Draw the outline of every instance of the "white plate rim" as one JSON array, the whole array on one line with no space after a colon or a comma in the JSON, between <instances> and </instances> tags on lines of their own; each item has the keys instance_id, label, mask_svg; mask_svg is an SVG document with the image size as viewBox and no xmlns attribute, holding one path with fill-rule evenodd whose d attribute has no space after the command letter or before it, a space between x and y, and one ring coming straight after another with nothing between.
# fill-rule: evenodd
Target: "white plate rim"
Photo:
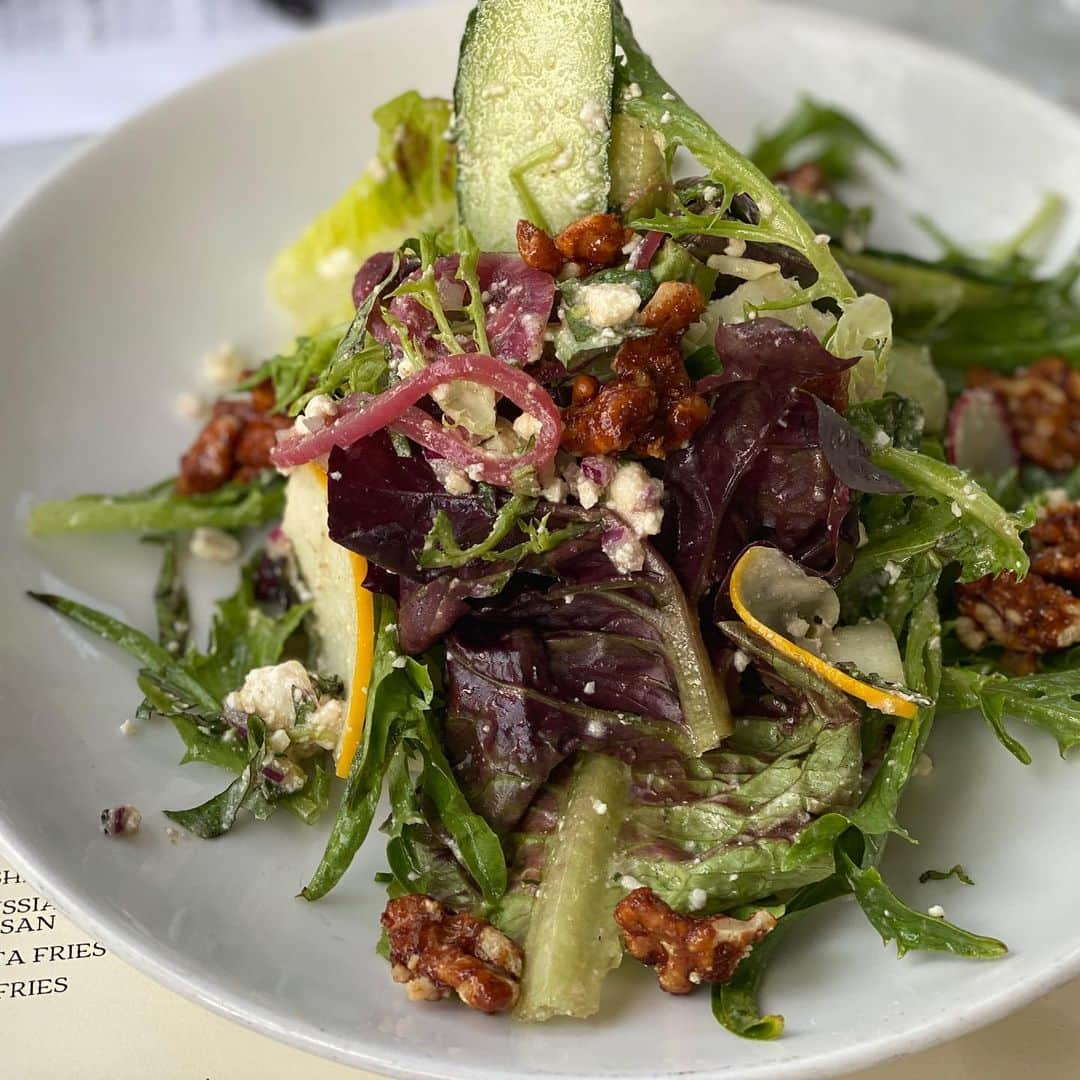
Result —
<instances>
[{"instance_id":1,"label":"white plate rim","mask_svg":"<svg viewBox=\"0 0 1080 1080\"><path fill-rule=\"evenodd\" d=\"M321 1057L403 1080L458 1080L462 1072L429 1069L422 1060L396 1061L327 1039L312 1024L290 1029L262 1007L221 999L205 986L197 973L161 963L151 947L144 947L93 909L92 901L64 888L0 816L0 853L58 910L85 931L102 940L113 953L166 988L245 1028ZM1080 975L1080 937L1073 948L1008 989L959 1007L911 1030L803 1058L774 1059L740 1070L739 1080L773 1080L781 1070L786 1080L801 1080L842 1075L898 1059L981 1029L1020 1009ZM352 24L387 25L416 16L415 8L373 13L345 23L332 24L242 58L167 95L67 156L22 194L0 217L0 247L17 219L50 194L52 188L107 149L108 145L171 111L178 104L212 91L216 84L263 64L287 59L295 51L314 50ZM966 78L991 83L1025 107L1056 116L1057 122L1080 138L1080 118L1070 109L1044 96L1019 79L908 33L855 16L808 8L776 0L726 0L823 27L839 28L847 35L889 36L907 51L958 70ZM687 1080L735 1080L731 1070L694 1070L665 1074ZM438 12L441 19L471 6L461 0L444 0L418 9ZM472 1075L489 1080L512 1080L498 1068L473 1069ZM605 1071L602 1080L639 1080L638 1074ZM593 1080L595 1073L559 1072L559 1080ZM522 1080L552 1073L516 1072Z\"/></svg>"}]
</instances>

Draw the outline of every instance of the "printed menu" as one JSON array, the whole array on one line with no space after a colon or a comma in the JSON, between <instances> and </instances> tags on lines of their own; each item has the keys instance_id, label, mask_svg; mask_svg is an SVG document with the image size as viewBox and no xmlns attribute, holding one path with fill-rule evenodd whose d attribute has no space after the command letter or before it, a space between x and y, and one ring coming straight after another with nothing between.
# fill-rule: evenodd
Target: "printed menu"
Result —
<instances>
[{"instance_id":1,"label":"printed menu","mask_svg":"<svg viewBox=\"0 0 1080 1080\"><path fill-rule=\"evenodd\" d=\"M6 1080L275 1080L301 1077L305 1080L378 1080L369 1074L325 1061L279 1044L217 1016L167 990L114 956L103 944L82 931L37 892L17 870L0 857L0 1076Z\"/></svg>"}]
</instances>

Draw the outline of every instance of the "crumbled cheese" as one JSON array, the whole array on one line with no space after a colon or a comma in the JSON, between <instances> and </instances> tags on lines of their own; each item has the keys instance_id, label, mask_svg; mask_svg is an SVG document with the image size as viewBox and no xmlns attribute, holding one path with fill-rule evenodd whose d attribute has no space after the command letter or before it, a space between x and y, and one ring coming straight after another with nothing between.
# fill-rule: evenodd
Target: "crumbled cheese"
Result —
<instances>
[{"instance_id":1,"label":"crumbled cheese","mask_svg":"<svg viewBox=\"0 0 1080 1080\"><path fill-rule=\"evenodd\" d=\"M338 406L334 399L325 394L316 394L309 401L294 423L294 430L302 434L309 434L319 431L331 420L337 417Z\"/></svg>"},{"instance_id":2,"label":"crumbled cheese","mask_svg":"<svg viewBox=\"0 0 1080 1080\"><path fill-rule=\"evenodd\" d=\"M732 238L727 243L724 253L731 257L740 258L745 254L746 248L746 241L739 238Z\"/></svg>"},{"instance_id":3,"label":"crumbled cheese","mask_svg":"<svg viewBox=\"0 0 1080 1080\"><path fill-rule=\"evenodd\" d=\"M668 111L666 109L660 118L660 123L665 124L670 123L672 119L672 114Z\"/></svg>"},{"instance_id":4,"label":"crumbled cheese","mask_svg":"<svg viewBox=\"0 0 1080 1080\"><path fill-rule=\"evenodd\" d=\"M607 110L599 101L589 100L584 103L579 114L579 118L586 129L599 134L606 132L608 123L607 118Z\"/></svg>"},{"instance_id":5,"label":"crumbled cheese","mask_svg":"<svg viewBox=\"0 0 1080 1080\"><path fill-rule=\"evenodd\" d=\"M643 568L645 555L643 547L637 537L629 533L618 542L604 547L605 552L617 570L622 574L627 574L639 571Z\"/></svg>"},{"instance_id":6,"label":"crumbled cheese","mask_svg":"<svg viewBox=\"0 0 1080 1080\"><path fill-rule=\"evenodd\" d=\"M923 778L928 777L933 771L934 766L932 760L929 755L924 752L919 755L912 770L912 775L916 777Z\"/></svg>"},{"instance_id":7,"label":"crumbled cheese","mask_svg":"<svg viewBox=\"0 0 1080 1080\"><path fill-rule=\"evenodd\" d=\"M241 687L227 696L225 702L226 707L261 717L269 732L289 728L294 723L297 705L304 702L310 705L316 704L316 693L307 669L298 660L290 660L279 664L255 668L248 672Z\"/></svg>"},{"instance_id":8,"label":"crumbled cheese","mask_svg":"<svg viewBox=\"0 0 1080 1080\"><path fill-rule=\"evenodd\" d=\"M585 317L592 326L598 329L623 325L631 319L640 307L641 297L637 290L630 285L613 283L598 283L582 287L579 298L585 307Z\"/></svg>"},{"instance_id":9,"label":"crumbled cheese","mask_svg":"<svg viewBox=\"0 0 1080 1080\"><path fill-rule=\"evenodd\" d=\"M396 669L402 669L407 665L408 659L405 655L398 655L393 659L391 666Z\"/></svg>"},{"instance_id":10,"label":"crumbled cheese","mask_svg":"<svg viewBox=\"0 0 1080 1080\"><path fill-rule=\"evenodd\" d=\"M676 95L669 91L665 91L661 96L661 100L668 102L677 100Z\"/></svg>"},{"instance_id":11,"label":"crumbled cheese","mask_svg":"<svg viewBox=\"0 0 1080 1080\"><path fill-rule=\"evenodd\" d=\"M224 563L234 562L240 556L242 549L241 543L235 536L218 528L201 526L194 530L189 543L189 551L195 558Z\"/></svg>"},{"instance_id":12,"label":"crumbled cheese","mask_svg":"<svg viewBox=\"0 0 1080 1080\"><path fill-rule=\"evenodd\" d=\"M763 218L771 214L774 208L770 200L766 199L761 199L757 204L760 218Z\"/></svg>"},{"instance_id":13,"label":"crumbled cheese","mask_svg":"<svg viewBox=\"0 0 1080 1080\"><path fill-rule=\"evenodd\" d=\"M317 276L325 280L335 281L344 278L351 278L355 272L360 261L348 247L338 246L329 251L318 260L315 267Z\"/></svg>"},{"instance_id":14,"label":"crumbled cheese","mask_svg":"<svg viewBox=\"0 0 1080 1080\"><path fill-rule=\"evenodd\" d=\"M642 89L638 83L634 82L627 86L624 92L624 97L627 99L636 99L642 97Z\"/></svg>"},{"instance_id":15,"label":"crumbled cheese","mask_svg":"<svg viewBox=\"0 0 1080 1080\"><path fill-rule=\"evenodd\" d=\"M596 683L593 679L584 684L583 691L585 695L591 695L595 693L596 689Z\"/></svg>"},{"instance_id":16,"label":"crumbled cheese","mask_svg":"<svg viewBox=\"0 0 1080 1080\"><path fill-rule=\"evenodd\" d=\"M189 392L182 392L177 396L175 404L177 413L181 418L191 420L199 419L206 415L208 411L207 404L196 394Z\"/></svg>"},{"instance_id":17,"label":"crumbled cheese","mask_svg":"<svg viewBox=\"0 0 1080 1080\"><path fill-rule=\"evenodd\" d=\"M530 413L524 412L514 420L512 427L513 431L523 442L527 442L538 435L542 429L542 422Z\"/></svg>"},{"instance_id":18,"label":"crumbled cheese","mask_svg":"<svg viewBox=\"0 0 1080 1080\"><path fill-rule=\"evenodd\" d=\"M604 491L604 487L579 472L571 481L571 488L574 492L581 506L585 509L590 509L598 503Z\"/></svg>"},{"instance_id":19,"label":"crumbled cheese","mask_svg":"<svg viewBox=\"0 0 1080 1080\"><path fill-rule=\"evenodd\" d=\"M602 815L606 814L608 810L607 804L601 800L594 798L592 800L592 807L595 813Z\"/></svg>"},{"instance_id":20,"label":"crumbled cheese","mask_svg":"<svg viewBox=\"0 0 1080 1080\"><path fill-rule=\"evenodd\" d=\"M484 478L484 464L479 462L468 465L465 470L467 478L475 482L481 482Z\"/></svg>"},{"instance_id":21,"label":"crumbled cheese","mask_svg":"<svg viewBox=\"0 0 1080 1080\"><path fill-rule=\"evenodd\" d=\"M821 246L827 246L831 241L831 236L824 233L814 235L814 242Z\"/></svg>"},{"instance_id":22,"label":"crumbled cheese","mask_svg":"<svg viewBox=\"0 0 1080 1080\"><path fill-rule=\"evenodd\" d=\"M291 741L287 732L283 729L278 729L270 734L267 740L268 747L277 754L282 754L289 748Z\"/></svg>"},{"instance_id":23,"label":"crumbled cheese","mask_svg":"<svg viewBox=\"0 0 1080 1080\"><path fill-rule=\"evenodd\" d=\"M244 360L231 343L222 343L207 353L203 359L203 367L206 378L214 387L229 388L236 385L244 368Z\"/></svg>"},{"instance_id":24,"label":"crumbled cheese","mask_svg":"<svg viewBox=\"0 0 1080 1080\"><path fill-rule=\"evenodd\" d=\"M618 880L618 884L623 888L629 891L633 891L642 887L642 883L637 879L631 875L627 874L622 874Z\"/></svg>"},{"instance_id":25,"label":"crumbled cheese","mask_svg":"<svg viewBox=\"0 0 1080 1080\"><path fill-rule=\"evenodd\" d=\"M748 668L750 661L749 655L740 649L735 651L733 658L733 666L737 672L742 673Z\"/></svg>"},{"instance_id":26,"label":"crumbled cheese","mask_svg":"<svg viewBox=\"0 0 1080 1080\"><path fill-rule=\"evenodd\" d=\"M950 506L950 509L953 515L957 518L962 517L962 509L956 501L953 501Z\"/></svg>"},{"instance_id":27,"label":"crumbled cheese","mask_svg":"<svg viewBox=\"0 0 1080 1080\"><path fill-rule=\"evenodd\" d=\"M550 503L561 503L566 501L569 493L569 487L565 480L561 478L555 478L549 483L545 485L541 488L541 495L543 499Z\"/></svg>"},{"instance_id":28,"label":"crumbled cheese","mask_svg":"<svg viewBox=\"0 0 1080 1080\"><path fill-rule=\"evenodd\" d=\"M449 495L464 495L471 494L474 486L462 468L444 459L438 458L432 460L430 464L436 477Z\"/></svg>"},{"instance_id":29,"label":"crumbled cheese","mask_svg":"<svg viewBox=\"0 0 1080 1080\"><path fill-rule=\"evenodd\" d=\"M687 977L690 982L696 985L701 983L702 979L702 975L697 971L690 971Z\"/></svg>"},{"instance_id":30,"label":"crumbled cheese","mask_svg":"<svg viewBox=\"0 0 1080 1080\"><path fill-rule=\"evenodd\" d=\"M791 618L787 621L786 628L789 635L796 638L801 638L805 636L810 628L809 622L803 618L796 616Z\"/></svg>"},{"instance_id":31,"label":"crumbled cheese","mask_svg":"<svg viewBox=\"0 0 1080 1080\"><path fill-rule=\"evenodd\" d=\"M609 486L605 505L620 515L639 538L659 534L664 514L662 503L663 486L662 482L650 476L640 462L631 462L619 466Z\"/></svg>"},{"instance_id":32,"label":"crumbled cheese","mask_svg":"<svg viewBox=\"0 0 1080 1080\"><path fill-rule=\"evenodd\" d=\"M695 888L690 891L688 899L688 904L691 910L700 910L704 908L707 901L707 895L704 889L699 888Z\"/></svg>"},{"instance_id":33,"label":"crumbled cheese","mask_svg":"<svg viewBox=\"0 0 1080 1080\"><path fill-rule=\"evenodd\" d=\"M591 738L597 739L603 737L606 731L605 725L602 721L595 719L591 719L586 723L585 733Z\"/></svg>"},{"instance_id":34,"label":"crumbled cheese","mask_svg":"<svg viewBox=\"0 0 1080 1080\"><path fill-rule=\"evenodd\" d=\"M635 233L632 237L621 249L623 255L632 256L636 250L640 247L644 240L644 236L640 234Z\"/></svg>"},{"instance_id":35,"label":"crumbled cheese","mask_svg":"<svg viewBox=\"0 0 1080 1080\"><path fill-rule=\"evenodd\" d=\"M887 578L889 584L895 584L900 578L902 574L902 569L900 565L892 560L887 560L883 567L883 570Z\"/></svg>"},{"instance_id":36,"label":"crumbled cheese","mask_svg":"<svg viewBox=\"0 0 1080 1080\"><path fill-rule=\"evenodd\" d=\"M182 843L185 837L182 831L172 826L166 826L165 831L166 835L172 844L177 844Z\"/></svg>"},{"instance_id":37,"label":"crumbled cheese","mask_svg":"<svg viewBox=\"0 0 1080 1080\"><path fill-rule=\"evenodd\" d=\"M129 718L123 721L120 726L119 729L122 734L126 736L132 736L139 730L132 720Z\"/></svg>"},{"instance_id":38,"label":"crumbled cheese","mask_svg":"<svg viewBox=\"0 0 1080 1080\"><path fill-rule=\"evenodd\" d=\"M702 195L706 202L711 203L715 201L719 194L719 189L714 186L710 185L703 188Z\"/></svg>"},{"instance_id":39,"label":"crumbled cheese","mask_svg":"<svg viewBox=\"0 0 1080 1080\"><path fill-rule=\"evenodd\" d=\"M944 919L946 914L944 908L940 905L932 905L927 912L929 916L940 919Z\"/></svg>"}]
</instances>

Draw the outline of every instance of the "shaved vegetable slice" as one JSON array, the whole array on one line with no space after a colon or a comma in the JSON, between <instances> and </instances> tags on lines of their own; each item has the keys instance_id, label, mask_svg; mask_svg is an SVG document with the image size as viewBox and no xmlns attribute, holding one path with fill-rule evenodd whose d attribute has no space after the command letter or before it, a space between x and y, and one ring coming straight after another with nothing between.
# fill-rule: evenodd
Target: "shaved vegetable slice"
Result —
<instances>
[{"instance_id":1,"label":"shaved vegetable slice","mask_svg":"<svg viewBox=\"0 0 1080 1080\"><path fill-rule=\"evenodd\" d=\"M321 646L320 666L341 678L346 689L346 717L336 752L336 775L346 778L362 736L373 660L374 638L374 597L363 585L368 569L366 559L332 542L327 531L327 476L325 470L313 463L295 471L288 480L283 528L291 543L304 579L313 594L314 613Z\"/></svg>"},{"instance_id":2,"label":"shaved vegetable slice","mask_svg":"<svg viewBox=\"0 0 1080 1080\"><path fill-rule=\"evenodd\" d=\"M737 614L747 627L787 658L809 670L832 685L885 714L912 719L922 701L921 696L891 682L877 686L865 676L855 677L835 665L857 655L883 681L901 670L895 639L890 634L891 648L883 643L882 624L866 624L833 632L840 610L836 593L827 583L804 572L794 561L773 548L759 546L748 548L733 568L730 580L730 598ZM856 648L851 636L865 627L868 632Z\"/></svg>"}]
</instances>

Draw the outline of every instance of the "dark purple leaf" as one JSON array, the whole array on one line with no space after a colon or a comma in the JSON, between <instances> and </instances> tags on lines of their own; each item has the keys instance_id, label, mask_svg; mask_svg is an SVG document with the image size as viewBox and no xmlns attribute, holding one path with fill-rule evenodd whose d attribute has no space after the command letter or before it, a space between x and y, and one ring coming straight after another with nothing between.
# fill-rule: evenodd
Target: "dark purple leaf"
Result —
<instances>
[{"instance_id":1,"label":"dark purple leaf","mask_svg":"<svg viewBox=\"0 0 1080 1080\"><path fill-rule=\"evenodd\" d=\"M907 486L873 463L869 451L859 434L835 409L815 397L818 427L822 449L833 471L839 479L851 489L874 494L903 494L909 490Z\"/></svg>"}]
</instances>

